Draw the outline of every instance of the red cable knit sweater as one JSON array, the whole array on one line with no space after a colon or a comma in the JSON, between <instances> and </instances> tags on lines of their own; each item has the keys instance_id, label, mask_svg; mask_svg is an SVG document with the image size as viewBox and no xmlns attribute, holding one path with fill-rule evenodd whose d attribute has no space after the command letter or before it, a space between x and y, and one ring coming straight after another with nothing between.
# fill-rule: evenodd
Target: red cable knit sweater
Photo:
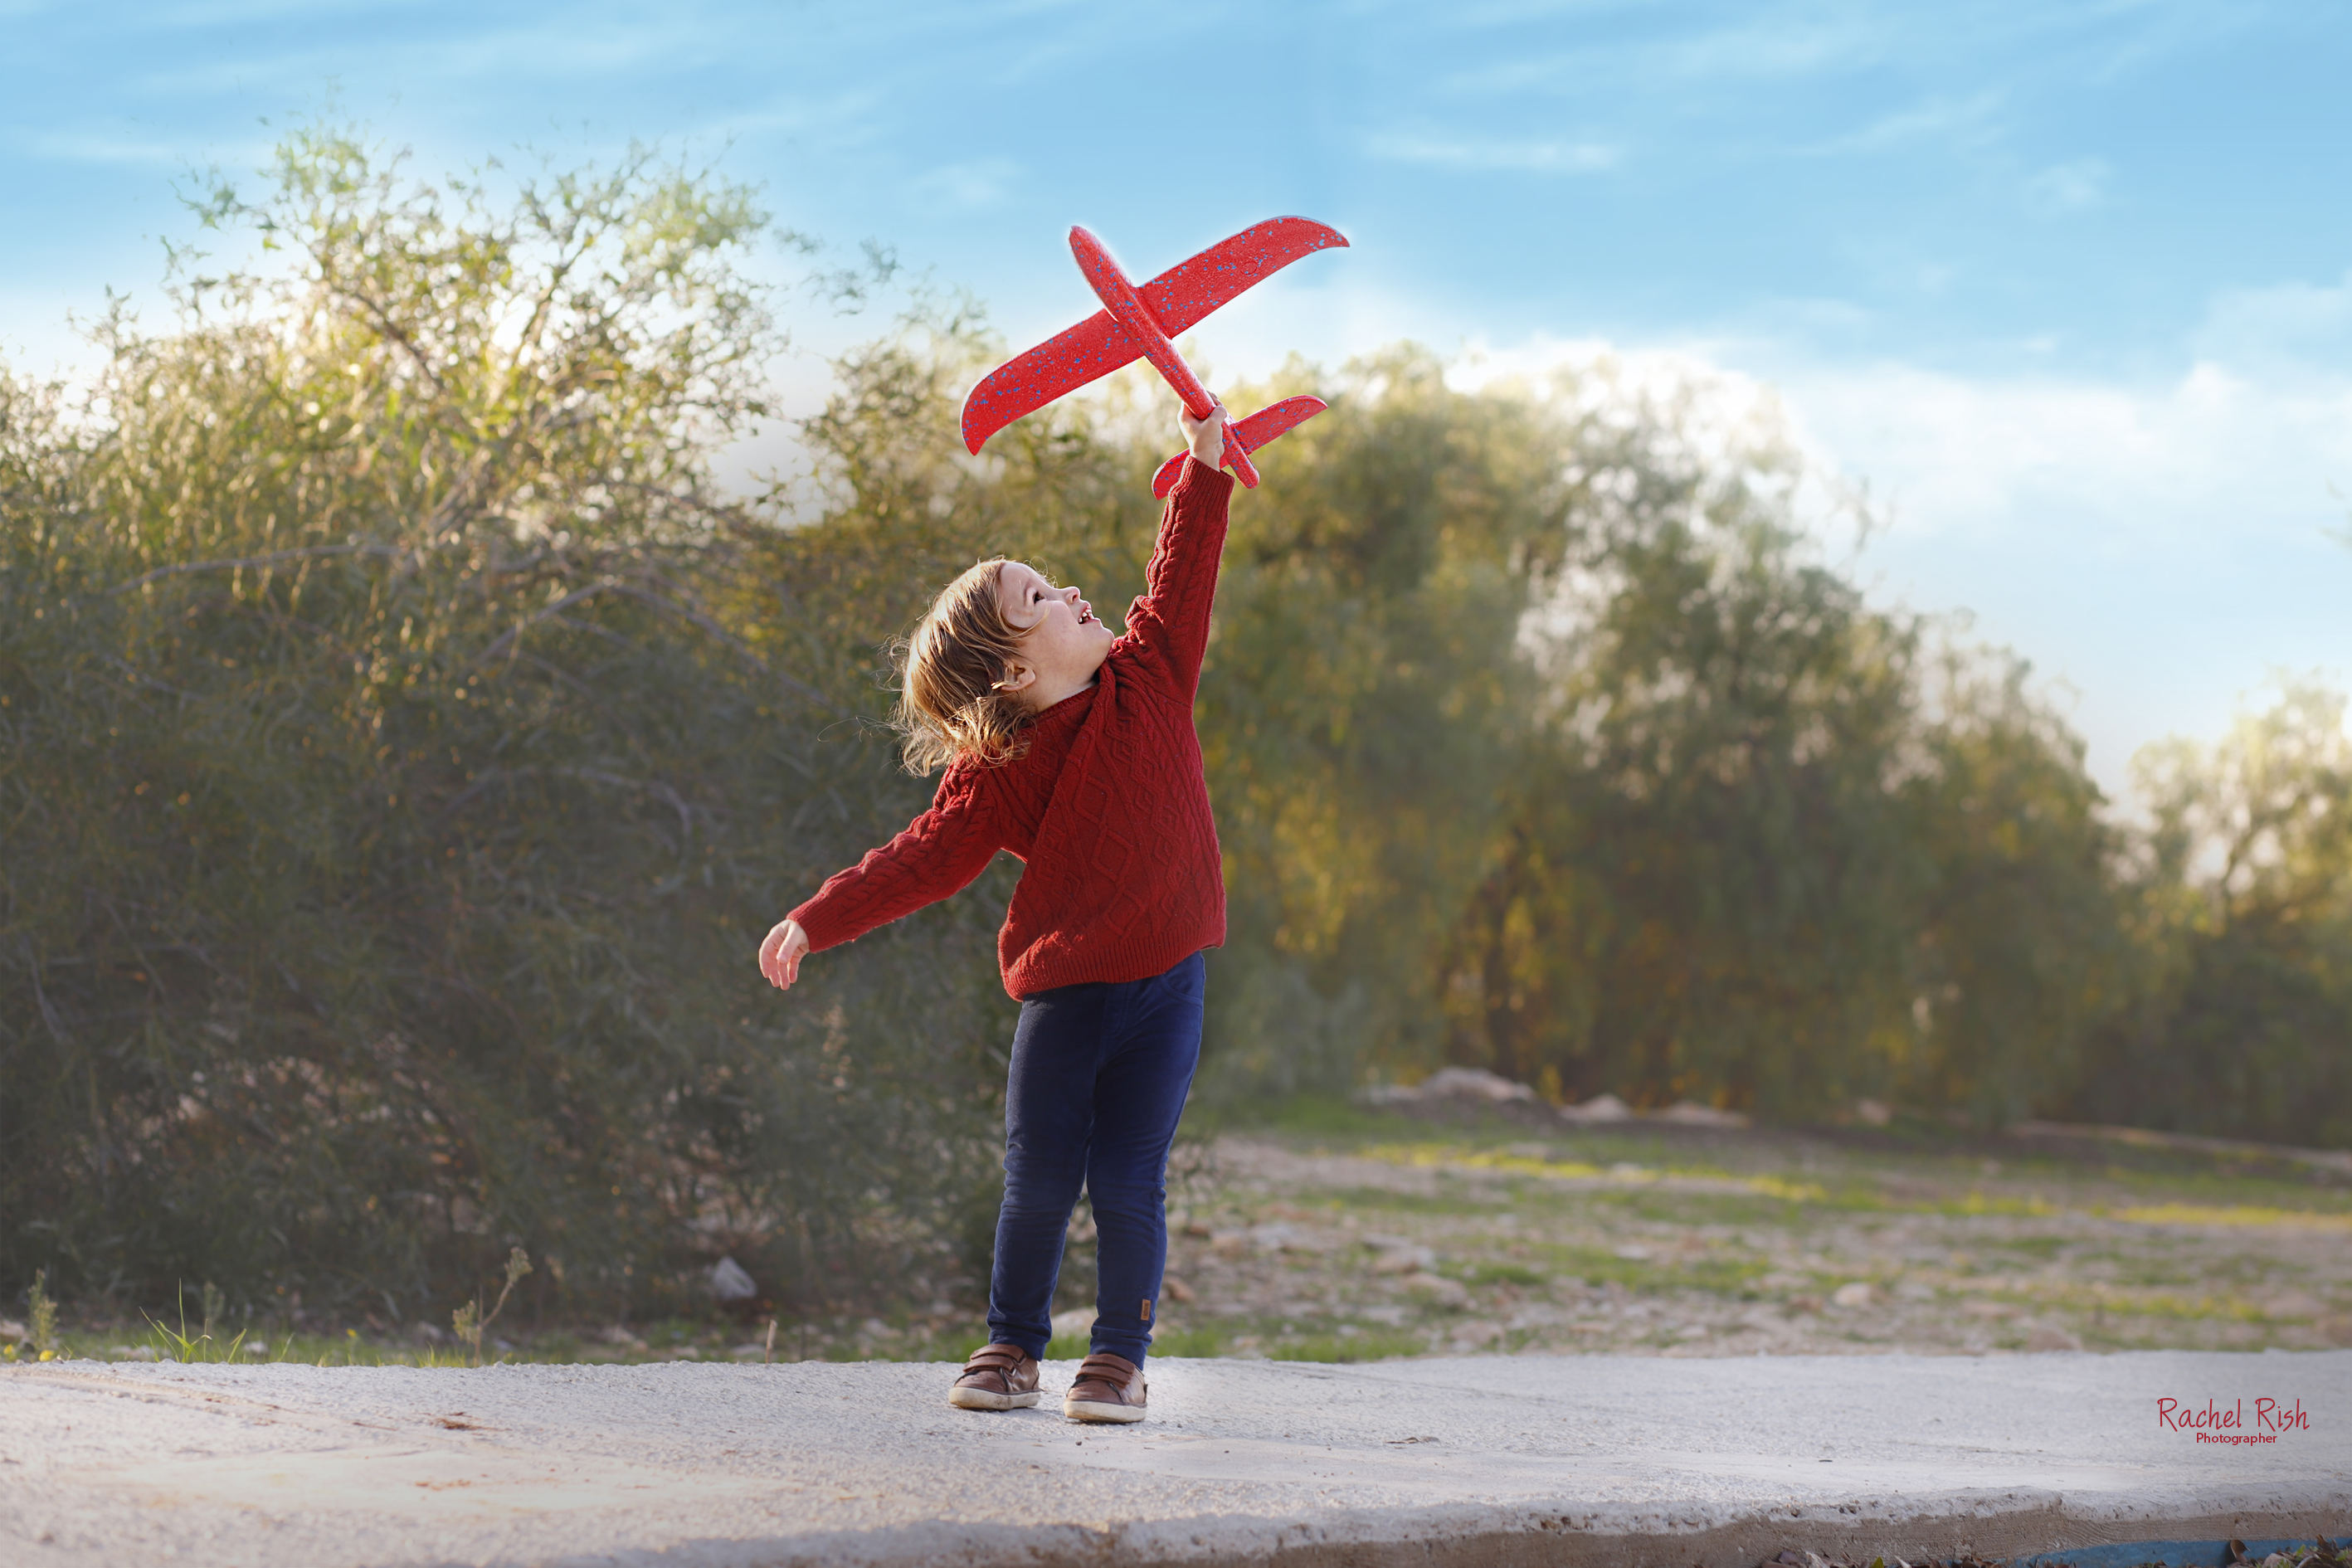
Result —
<instances>
[{"instance_id":1,"label":"red cable knit sweater","mask_svg":"<svg viewBox=\"0 0 2352 1568\"><path fill-rule=\"evenodd\" d=\"M1030 724L1024 755L995 768L958 761L947 769L931 806L892 840L830 879L792 914L816 952L846 942L967 887L1001 848L1025 861L998 942L1005 989L1016 999L1075 983L1130 981L1159 974L1199 949L1222 944L1226 928L1221 860L1192 710L1208 632L1233 479L1192 459L1168 500L1142 597L1135 600L1092 689L1053 705Z\"/></svg>"}]
</instances>

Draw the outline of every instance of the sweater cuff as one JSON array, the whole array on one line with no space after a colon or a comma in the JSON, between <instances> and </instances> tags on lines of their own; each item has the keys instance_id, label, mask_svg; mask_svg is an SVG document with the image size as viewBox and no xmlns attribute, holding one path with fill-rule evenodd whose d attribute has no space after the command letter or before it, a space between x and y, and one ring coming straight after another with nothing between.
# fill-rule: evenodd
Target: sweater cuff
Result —
<instances>
[{"instance_id":1,"label":"sweater cuff","mask_svg":"<svg viewBox=\"0 0 2352 1568\"><path fill-rule=\"evenodd\" d=\"M1236 481L1232 475L1220 468L1213 468L1188 452L1182 471L1170 493L1202 491L1212 484L1221 487L1222 493L1229 496Z\"/></svg>"},{"instance_id":2,"label":"sweater cuff","mask_svg":"<svg viewBox=\"0 0 2352 1568\"><path fill-rule=\"evenodd\" d=\"M817 908L824 900L821 893L786 913L786 918L800 924L810 943L811 953L824 951L855 938L856 932L844 932L825 919Z\"/></svg>"}]
</instances>

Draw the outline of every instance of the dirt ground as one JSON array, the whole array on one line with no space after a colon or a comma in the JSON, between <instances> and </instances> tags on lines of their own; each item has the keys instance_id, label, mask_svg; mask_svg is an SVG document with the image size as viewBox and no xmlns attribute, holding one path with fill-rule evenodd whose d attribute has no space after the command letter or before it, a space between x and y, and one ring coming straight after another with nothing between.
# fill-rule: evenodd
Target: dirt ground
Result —
<instances>
[{"instance_id":1,"label":"dirt ground","mask_svg":"<svg viewBox=\"0 0 2352 1568\"><path fill-rule=\"evenodd\" d=\"M1727 1131L1649 1125L1551 1131L1469 1113L1447 1122L1363 1114L1332 1115L1331 1125L1228 1134L1197 1149L1171 1183L1171 1258L1159 1348L1171 1352L1349 1361L1427 1353L1591 1351L1681 1356L2071 1349L2305 1349L2352 1344L2352 1177L2249 1153L2134 1148L2086 1139Z\"/></svg>"}]
</instances>

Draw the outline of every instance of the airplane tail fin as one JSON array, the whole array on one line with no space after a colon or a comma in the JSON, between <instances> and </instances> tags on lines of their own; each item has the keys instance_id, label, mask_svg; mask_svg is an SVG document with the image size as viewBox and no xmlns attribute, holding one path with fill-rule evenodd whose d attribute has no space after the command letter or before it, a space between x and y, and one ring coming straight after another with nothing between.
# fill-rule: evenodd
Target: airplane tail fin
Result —
<instances>
[{"instance_id":1,"label":"airplane tail fin","mask_svg":"<svg viewBox=\"0 0 2352 1568\"><path fill-rule=\"evenodd\" d=\"M1322 399L1303 395L1283 399L1234 424L1230 428L1244 454L1255 451L1328 407ZM1155 498L1164 499L1179 479L1186 454L1181 452L1167 460L1155 474L1152 486Z\"/></svg>"}]
</instances>

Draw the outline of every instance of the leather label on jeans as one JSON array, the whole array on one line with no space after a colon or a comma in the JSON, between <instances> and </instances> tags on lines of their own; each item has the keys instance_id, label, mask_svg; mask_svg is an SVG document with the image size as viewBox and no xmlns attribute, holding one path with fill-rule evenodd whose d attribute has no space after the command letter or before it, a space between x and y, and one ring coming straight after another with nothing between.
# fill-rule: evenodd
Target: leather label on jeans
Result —
<instances>
[{"instance_id":1,"label":"leather label on jeans","mask_svg":"<svg viewBox=\"0 0 2352 1568\"><path fill-rule=\"evenodd\" d=\"M1148 1298L1141 1300L1140 1308L1140 1318L1142 1321L1148 1323L1152 1321L1153 1311L1153 1300Z\"/></svg>"}]
</instances>

